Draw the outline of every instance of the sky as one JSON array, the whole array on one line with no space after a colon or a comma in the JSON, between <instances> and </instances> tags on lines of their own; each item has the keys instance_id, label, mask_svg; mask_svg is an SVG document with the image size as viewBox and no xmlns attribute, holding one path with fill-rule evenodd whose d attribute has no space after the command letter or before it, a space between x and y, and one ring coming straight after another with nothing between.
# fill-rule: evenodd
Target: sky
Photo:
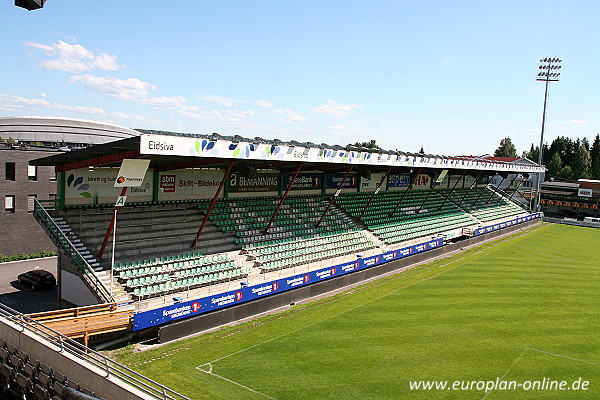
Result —
<instances>
[{"instance_id":1,"label":"sky","mask_svg":"<svg viewBox=\"0 0 600 400\"><path fill-rule=\"evenodd\" d=\"M59 116L108 122L126 127L206 134L210 133L342 145L374 139L385 149L446 155L476 155L493 153L503 137L510 137L520 154L539 143L545 83L535 81L541 57L558 57L563 60L560 81L550 83L545 142L560 136L593 138L600 130L600 57L599 0L506 0L340 1L334 0L270 1L195 1L47 0L44 8L30 12L15 6L13 0L3 0L0 5L0 116Z\"/></svg>"}]
</instances>

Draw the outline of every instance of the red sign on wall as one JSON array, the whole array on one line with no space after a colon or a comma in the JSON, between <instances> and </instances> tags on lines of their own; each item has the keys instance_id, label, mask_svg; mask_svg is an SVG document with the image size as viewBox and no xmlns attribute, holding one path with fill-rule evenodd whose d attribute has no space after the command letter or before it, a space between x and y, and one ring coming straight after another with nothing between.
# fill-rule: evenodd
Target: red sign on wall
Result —
<instances>
[{"instance_id":1,"label":"red sign on wall","mask_svg":"<svg viewBox=\"0 0 600 400\"><path fill-rule=\"evenodd\" d=\"M159 188L163 189L164 194L165 193L170 193L175 192L175 189L176 175L161 175L160 184Z\"/></svg>"}]
</instances>

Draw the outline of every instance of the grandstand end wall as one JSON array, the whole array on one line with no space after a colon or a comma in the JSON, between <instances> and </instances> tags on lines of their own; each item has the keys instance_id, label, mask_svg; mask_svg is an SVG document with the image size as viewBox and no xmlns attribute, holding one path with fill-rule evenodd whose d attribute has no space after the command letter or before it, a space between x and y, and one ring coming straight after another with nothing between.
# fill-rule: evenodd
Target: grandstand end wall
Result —
<instances>
[{"instance_id":1,"label":"grandstand end wall","mask_svg":"<svg viewBox=\"0 0 600 400\"><path fill-rule=\"evenodd\" d=\"M516 224L496 224L485 228L474 237L455 243L448 244L392 261L387 262L312 284L243 303L160 326L158 330L159 343L164 343L248 318L298 302L351 286L355 284L435 258L467 246L471 246L517 230L527 228L540 222L538 214L533 214L533 219Z\"/></svg>"},{"instance_id":2,"label":"grandstand end wall","mask_svg":"<svg viewBox=\"0 0 600 400\"><path fill-rule=\"evenodd\" d=\"M67 352L27 330L26 330L3 317L0 320L0 337L23 352L49 366L54 370L66 375L68 379L78 383L83 387L90 389L104 398L108 399L131 400L136 400L148 398L144 394L123 382L112 376L106 376L106 372Z\"/></svg>"}]
</instances>

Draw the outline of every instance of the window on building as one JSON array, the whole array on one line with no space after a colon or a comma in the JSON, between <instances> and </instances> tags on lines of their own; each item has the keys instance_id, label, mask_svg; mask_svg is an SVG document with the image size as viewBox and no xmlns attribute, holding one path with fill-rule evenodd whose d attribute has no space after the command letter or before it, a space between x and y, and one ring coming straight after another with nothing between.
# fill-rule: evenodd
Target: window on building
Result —
<instances>
[{"instance_id":1,"label":"window on building","mask_svg":"<svg viewBox=\"0 0 600 400\"><path fill-rule=\"evenodd\" d=\"M36 181L38 180L37 173L38 173L37 166L32 165L28 165L28 177L29 181Z\"/></svg>"},{"instance_id":2,"label":"window on building","mask_svg":"<svg viewBox=\"0 0 600 400\"><path fill-rule=\"evenodd\" d=\"M5 179L8 181L15 181L16 174L15 173L16 168L15 167L15 163L13 162L6 162L5 165Z\"/></svg>"},{"instance_id":3,"label":"window on building","mask_svg":"<svg viewBox=\"0 0 600 400\"><path fill-rule=\"evenodd\" d=\"M50 173L49 181L57 181L57 174L56 172L54 173Z\"/></svg>"},{"instance_id":4,"label":"window on building","mask_svg":"<svg viewBox=\"0 0 600 400\"><path fill-rule=\"evenodd\" d=\"M15 213L15 196L13 195L6 195L5 198L5 213L8 214Z\"/></svg>"},{"instance_id":5,"label":"window on building","mask_svg":"<svg viewBox=\"0 0 600 400\"><path fill-rule=\"evenodd\" d=\"M34 211L34 201L37 197L36 193L31 195L28 195L28 198L27 209L30 213Z\"/></svg>"}]
</instances>

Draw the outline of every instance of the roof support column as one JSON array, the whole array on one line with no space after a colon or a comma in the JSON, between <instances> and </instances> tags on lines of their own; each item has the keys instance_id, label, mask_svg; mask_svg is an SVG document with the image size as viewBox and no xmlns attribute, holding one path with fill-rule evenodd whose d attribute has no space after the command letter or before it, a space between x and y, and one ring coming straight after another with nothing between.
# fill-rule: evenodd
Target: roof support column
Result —
<instances>
[{"instance_id":1,"label":"roof support column","mask_svg":"<svg viewBox=\"0 0 600 400\"><path fill-rule=\"evenodd\" d=\"M442 209L446 202L454 191L458 183L464 176L466 172L466 170L464 170L460 177L459 177L454 185L451 190L446 197L445 197L443 202L438 209L438 211Z\"/></svg>"},{"instance_id":2,"label":"roof support column","mask_svg":"<svg viewBox=\"0 0 600 400\"><path fill-rule=\"evenodd\" d=\"M392 217L395 213L405 198L407 194L411 191L417 176L419 175L422 168L419 168L414 175L411 176L411 181L408 188L407 189L403 194L400 200L393 210L390 212L389 217Z\"/></svg>"},{"instance_id":3,"label":"roof support column","mask_svg":"<svg viewBox=\"0 0 600 400\"><path fill-rule=\"evenodd\" d=\"M437 185L437 181L434 180L431 188L429 192L424 200L418 209L417 208L416 214L418 215L421 210L427 201Z\"/></svg>"},{"instance_id":4,"label":"roof support column","mask_svg":"<svg viewBox=\"0 0 600 400\"><path fill-rule=\"evenodd\" d=\"M98 256L99 259L102 259L104 252L110 236L114 228L116 221L117 214L121 207L120 205L116 206L115 207L115 211L108 227L101 247ZM120 196L125 196L127 189L127 187L123 187Z\"/></svg>"},{"instance_id":5,"label":"roof support column","mask_svg":"<svg viewBox=\"0 0 600 400\"><path fill-rule=\"evenodd\" d=\"M500 187L502 183L506 178L503 177L502 181L500 183L497 188L495 187L493 187L492 192L485 204L486 205L489 203L496 191L502 190L500 188ZM510 187L514 181L514 178L509 186ZM515 178L516 180L516 175Z\"/></svg>"},{"instance_id":6,"label":"roof support column","mask_svg":"<svg viewBox=\"0 0 600 400\"><path fill-rule=\"evenodd\" d=\"M509 196L508 200L511 200L515 193L517 192L521 185L524 181L524 180L525 179L521 180L515 189L515 191Z\"/></svg>"},{"instance_id":7,"label":"roof support column","mask_svg":"<svg viewBox=\"0 0 600 400\"><path fill-rule=\"evenodd\" d=\"M476 187L478 179L479 179L482 173L483 172L479 172L475 178L473 182L465 194L457 205L457 207L461 207L460 206L466 198L470 192L474 187Z\"/></svg>"},{"instance_id":8,"label":"roof support column","mask_svg":"<svg viewBox=\"0 0 600 400\"><path fill-rule=\"evenodd\" d=\"M479 199L483 194L485 190L485 187L484 190L483 189L479 195L478 195L473 204L476 204ZM500 186L503 182L505 179L505 177L503 177L499 185ZM491 185L492 187L494 186L492 185ZM493 189L492 191L494 191ZM487 188L487 185L486 186Z\"/></svg>"},{"instance_id":9,"label":"roof support column","mask_svg":"<svg viewBox=\"0 0 600 400\"><path fill-rule=\"evenodd\" d=\"M295 173L280 201L269 222L262 235L266 235L277 215L286 198L294 183L302 167L302 164L298 164L298 166Z\"/></svg>"},{"instance_id":10,"label":"roof support column","mask_svg":"<svg viewBox=\"0 0 600 400\"><path fill-rule=\"evenodd\" d=\"M318 228L325 217L331 206L339 195L340 194L344 184L354 167L350 167L350 168L345 175L337 190L333 196L332 197L325 210L323 214L315 226L315 228Z\"/></svg>"},{"instance_id":11,"label":"roof support column","mask_svg":"<svg viewBox=\"0 0 600 400\"><path fill-rule=\"evenodd\" d=\"M390 167L387 171L383 176L376 188L376 189L371 196L365 207L362 212L358 218L360 220L363 216L366 211L369 207L371 203L374 198L379 192L383 183L387 178L392 168Z\"/></svg>"},{"instance_id":12,"label":"roof support column","mask_svg":"<svg viewBox=\"0 0 600 400\"><path fill-rule=\"evenodd\" d=\"M225 185L225 183L228 178L235 161L231 161L227 167L225 173L221 182L213 198L205 216L197 233L194 240L191 245L191 247L196 247L197 242L200 235L205 225L209 218L219 196L222 190Z\"/></svg>"}]
</instances>

